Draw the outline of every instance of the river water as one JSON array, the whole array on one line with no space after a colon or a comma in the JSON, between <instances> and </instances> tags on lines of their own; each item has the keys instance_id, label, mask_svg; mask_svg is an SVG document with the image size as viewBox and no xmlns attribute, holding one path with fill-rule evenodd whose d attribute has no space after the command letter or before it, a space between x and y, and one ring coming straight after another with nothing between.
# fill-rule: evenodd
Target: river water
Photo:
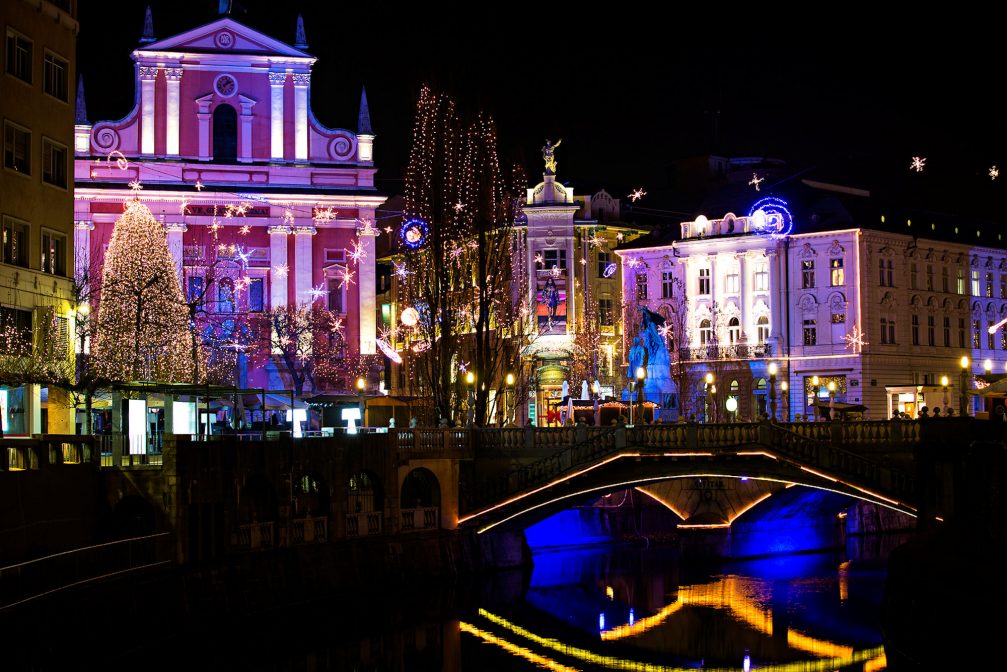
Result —
<instances>
[{"instance_id":1,"label":"river water","mask_svg":"<svg viewBox=\"0 0 1007 672\"><path fill-rule=\"evenodd\" d=\"M886 669L879 624L887 551L902 540L888 536L851 540L844 551L788 555L726 563L692 559L678 547L606 547L559 550L536 554L533 573L505 573L465 586L426 586L408 594L399 592L339 602L290 619L300 636L285 636L279 648L275 638L262 638L258 649L239 639L211 656L217 669L278 670L432 671L437 670L485 672L524 670L744 670L746 655L751 669L785 671Z\"/></svg>"}]
</instances>

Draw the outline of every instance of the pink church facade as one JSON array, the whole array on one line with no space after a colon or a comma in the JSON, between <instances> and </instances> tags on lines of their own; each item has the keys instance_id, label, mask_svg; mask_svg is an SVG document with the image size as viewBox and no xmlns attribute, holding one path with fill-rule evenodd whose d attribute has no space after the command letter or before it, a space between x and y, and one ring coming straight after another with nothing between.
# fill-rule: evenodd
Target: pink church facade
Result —
<instances>
[{"instance_id":1,"label":"pink church facade","mask_svg":"<svg viewBox=\"0 0 1007 672\"><path fill-rule=\"evenodd\" d=\"M138 196L163 223L184 293L199 292L212 264L220 288L207 287L207 313L221 322L274 308L320 302L342 316L348 357L376 353L375 210L385 200L374 187L373 142L366 97L362 95L356 131L323 127L311 111L311 71L316 59L305 52L303 28L298 24L297 46L291 46L227 18L163 40L153 40L149 21L140 47L134 51L136 104L121 120L89 123L79 107L75 136L75 259L78 272L99 269L114 226L126 200ZM235 376L241 386L276 388L290 386L282 366L267 364Z\"/></svg>"}]
</instances>

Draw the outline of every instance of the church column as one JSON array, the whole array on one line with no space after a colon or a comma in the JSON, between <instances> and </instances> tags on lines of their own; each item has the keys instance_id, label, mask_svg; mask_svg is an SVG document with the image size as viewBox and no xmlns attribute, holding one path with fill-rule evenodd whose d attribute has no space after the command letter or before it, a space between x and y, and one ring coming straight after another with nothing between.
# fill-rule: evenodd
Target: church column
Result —
<instances>
[{"instance_id":1,"label":"church column","mask_svg":"<svg viewBox=\"0 0 1007 672\"><path fill-rule=\"evenodd\" d=\"M271 126L271 160L284 160L284 122L283 118L284 106L283 94L285 81L287 76L285 72L270 72L268 75L270 84L271 102L270 112Z\"/></svg>"},{"instance_id":2,"label":"church column","mask_svg":"<svg viewBox=\"0 0 1007 672\"><path fill-rule=\"evenodd\" d=\"M310 292L312 288L313 275L312 254L312 237L318 232L314 226L308 225L306 226L297 226L293 228L295 251L294 249L295 260L295 299L298 304L309 304L312 300Z\"/></svg>"},{"instance_id":3,"label":"church column","mask_svg":"<svg viewBox=\"0 0 1007 672\"><path fill-rule=\"evenodd\" d=\"M186 292L184 283L183 266L183 235L187 228L184 222L164 222L168 247L173 258L179 283L183 290L184 295Z\"/></svg>"},{"instance_id":4,"label":"church column","mask_svg":"<svg viewBox=\"0 0 1007 672\"><path fill-rule=\"evenodd\" d=\"M787 332L788 326L785 322L786 311L785 306L788 299L785 289L786 278L784 271L784 262L781 254L776 250L766 250L767 261L770 271L770 301L771 341L775 344L773 350L775 357L783 354L785 345L784 337Z\"/></svg>"},{"instance_id":5,"label":"church column","mask_svg":"<svg viewBox=\"0 0 1007 672\"><path fill-rule=\"evenodd\" d=\"M242 162L249 162L253 160L252 151L252 128L253 114L252 109L256 101L239 94L240 105L241 109L240 117L241 125L241 138L238 156L238 160Z\"/></svg>"},{"instance_id":6,"label":"church column","mask_svg":"<svg viewBox=\"0 0 1007 672\"><path fill-rule=\"evenodd\" d=\"M308 161L308 89L310 82L310 73L293 73L294 91L295 115L295 161Z\"/></svg>"},{"instance_id":7,"label":"church column","mask_svg":"<svg viewBox=\"0 0 1007 672\"><path fill-rule=\"evenodd\" d=\"M376 290L375 229L368 227L358 232L358 237L364 248L365 256L358 266L359 326L360 332L359 339L360 355L376 354ZM360 219L364 221L374 221L374 210L361 208L359 212Z\"/></svg>"},{"instance_id":8,"label":"church column","mask_svg":"<svg viewBox=\"0 0 1007 672\"><path fill-rule=\"evenodd\" d=\"M288 263L287 236L292 232L289 226L272 226L267 228L270 242L270 308L279 308L287 305L288 291L288 276L289 270Z\"/></svg>"},{"instance_id":9,"label":"church column","mask_svg":"<svg viewBox=\"0 0 1007 672\"><path fill-rule=\"evenodd\" d=\"M179 155L180 91L180 82L183 72L181 67L165 69L166 81L166 153L169 157Z\"/></svg>"},{"instance_id":10,"label":"church column","mask_svg":"<svg viewBox=\"0 0 1007 672\"><path fill-rule=\"evenodd\" d=\"M204 161L212 159L210 147L210 126L211 114L209 110L213 97L212 93L195 100L198 106L197 116L198 122L198 159Z\"/></svg>"},{"instance_id":11,"label":"church column","mask_svg":"<svg viewBox=\"0 0 1007 672\"><path fill-rule=\"evenodd\" d=\"M155 81L158 68L154 66L143 66L139 67L141 83L141 155L152 155L155 151Z\"/></svg>"},{"instance_id":12,"label":"church column","mask_svg":"<svg viewBox=\"0 0 1007 672\"><path fill-rule=\"evenodd\" d=\"M749 278L749 269L747 253L738 254L739 266L739 276L741 304L741 317L742 329L749 343L753 343L757 342L757 334L754 333L753 328L752 284Z\"/></svg>"}]
</instances>

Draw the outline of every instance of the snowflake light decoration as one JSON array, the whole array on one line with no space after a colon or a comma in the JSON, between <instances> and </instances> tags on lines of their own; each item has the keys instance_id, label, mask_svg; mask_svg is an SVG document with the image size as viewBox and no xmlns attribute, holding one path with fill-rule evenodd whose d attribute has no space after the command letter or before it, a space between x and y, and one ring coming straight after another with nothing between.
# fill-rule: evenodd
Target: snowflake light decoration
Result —
<instances>
[{"instance_id":1,"label":"snowflake light decoration","mask_svg":"<svg viewBox=\"0 0 1007 672\"><path fill-rule=\"evenodd\" d=\"M672 329L671 325L667 324L663 324L657 328L658 334L663 338L667 339L670 333L672 333Z\"/></svg>"},{"instance_id":2,"label":"snowflake light decoration","mask_svg":"<svg viewBox=\"0 0 1007 672\"><path fill-rule=\"evenodd\" d=\"M534 258L535 263L539 265L544 265L544 258L543 254L539 253L537 253Z\"/></svg>"},{"instance_id":3,"label":"snowflake light decoration","mask_svg":"<svg viewBox=\"0 0 1007 672\"><path fill-rule=\"evenodd\" d=\"M989 169L988 173L991 179L992 180L996 180L999 176L998 166L994 165Z\"/></svg>"},{"instance_id":4,"label":"snowflake light decoration","mask_svg":"<svg viewBox=\"0 0 1007 672\"><path fill-rule=\"evenodd\" d=\"M460 214L466 208L466 204L459 201L452 206L455 213Z\"/></svg>"},{"instance_id":5,"label":"snowflake light decoration","mask_svg":"<svg viewBox=\"0 0 1007 672\"><path fill-rule=\"evenodd\" d=\"M419 354L426 351L430 349L431 345L429 341L423 340L425 341L419 341L414 344L411 349L414 354Z\"/></svg>"},{"instance_id":6,"label":"snowflake light decoration","mask_svg":"<svg viewBox=\"0 0 1007 672\"><path fill-rule=\"evenodd\" d=\"M319 224L331 222L335 219L337 214L332 207L320 208L316 207L313 214L314 221Z\"/></svg>"},{"instance_id":7,"label":"snowflake light decoration","mask_svg":"<svg viewBox=\"0 0 1007 672\"><path fill-rule=\"evenodd\" d=\"M347 287L351 285L355 282L353 278L354 272L348 268L344 269L340 278L339 288L342 289Z\"/></svg>"},{"instance_id":8,"label":"snowflake light decoration","mask_svg":"<svg viewBox=\"0 0 1007 672\"><path fill-rule=\"evenodd\" d=\"M197 180L194 186L196 190L200 192L205 188L201 180L197 179Z\"/></svg>"},{"instance_id":9,"label":"snowflake light decoration","mask_svg":"<svg viewBox=\"0 0 1007 672\"><path fill-rule=\"evenodd\" d=\"M379 230L374 227L374 222L372 218L368 217L364 217L356 219L362 226L358 227L357 231L359 236L376 236Z\"/></svg>"},{"instance_id":10,"label":"snowflake light decoration","mask_svg":"<svg viewBox=\"0 0 1007 672\"><path fill-rule=\"evenodd\" d=\"M138 192L143 189L142 185L139 179L134 179L128 183L128 187L136 194Z\"/></svg>"},{"instance_id":11,"label":"snowflake light decoration","mask_svg":"<svg viewBox=\"0 0 1007 672\"><path fill-rule=\"evenodd\" d=\"M758 193L760 191L760 187L765 178L761 177L756 173L753 173L752 179L747 183L751 186L753 186Z\"/></svg>"},{"instance_id":12,"label":"snowflake light decoration","mask_svg":"<svg viewBox=\"0 0 1007 672\"><path fill-rule=\"evenodd\" d=\"M635 203L643 197L647 195L647 193L641 186L640 188L634 189L629 195L630 200Z\"/></svg>"},{"instance_id":13,"label":"snowflake light decoration","mask_svg":"<svg viewBox=\"0 0 1007 672\"><path fill-rule=\"evenodd\" d=\"M251 229L250 225L244 225L239 228L239 233L242 235L246 235L250 234Z\"/></svg>"},{"instance_id":14,"label":"snowflake light decoration","mask_svg":"<svg viewBox=\"0 0 1007 672\"><path fill-rule=\"evenodd\" d=\"M459 373L467 373L469 364L467 361L461 361L458 365L458 369Z\"/></svg>"},{"instance_id":15,"label":"snowflake light decoration","mask_svg":"<svg viewBox=\"0 0 1007 672\"><path fill-rule=\"evenodd\" d=\"M295 219L293 212L289 209L285 209L283 213L283 221L284 225L291 225L294 223Z\"/></svg>"},{"instance_id":16,"label":"snowflake light decoration","mask_svg":"<svg viewBox=\"0 0 1007 672\"><path fill-rule=\"evenodd\" d=\"M358 240L352 243L352 249L346 249L347 256L352 263L358 264L366 258L367 255L363 243Z\"/></svg>"},{"instance_id":17,"label":"snowflake light decoration","mask_svg":"<svg viewBox=\"0 0 1007 672\"><path fill-rule=\"evenodd\" d=\"M187 212L187 208L189 204L189 200L186 198L182 198L180 202L179 213L184 216L188 214Z\"/></svg>"},{"instance_id":18,"label":"snowflake light decoration","mask_svg":"<svg viewBox=\"0 0 1007 672\"><path fill-rule=\"evenodd\" d=\"M317 285L306 291L311 300L313 302L320 298L324 297L328 292L324 290L322 285Z\"/></svg>"},{"instance_id":19,"label":"snowflake light decoration","mask_svg":"<svg viewBox=\"0 0 1007 672\"><path fill-rule=\"evenodd\" d=\"M582 266L587 265L588 262L587 262L586 258L582 257L580 259L580 263Z\"/></svg>"},{"instance_id":20,"label":"snowflake light decoration","mask_svg":"<svg viewBox=\"0 0 1007 672\"><path fill-rule=\"evenodd\" d=\"M913 156L911 163L910 170L914 170L917 172L922 172L924 169L926 161L926 157Z\"/></svg>"},{"instance_id":21,"label":"snowflake light decoration","mask_svg":"<svg viewBox=\"0 0 1007 672\"><path fill-rule=\"evenodd\" d=\"M617 232L616 237L618 242L619 241L623 241L624 237L624 234L621 232Z\"/></svg>"},{"instance_id":22,"label":"snowflake light decoration","mask_svg":"<svg viewBox=\"0 0 1007 672\"><path fill-rule=\"evenodd\" d=\"M551 274L553 278L558 278L562 275L562 270L556 265L554 265L550 271L550 275Z\"/></svg>"},{"instance_id":23,"label":"snowflake light decoration","mask_svg":"<svg viewBox=\"0 0 1007 672\"><path fill-rule=\"evenodd\" d=\"M273 271L277 278L281 279L287 277L289 272L289 268L287 264L279 264L274 266L273 267Z\"/></svg>"},{"instance_id":24,"label":"snowflake light decoration","mask_svg":"<svg viewBox=\"0 0 1007 672\"><path fill-rule=\"evenodd\" d=\"M593 248L606 246L607 240L603 237L599 236L597 233L593 233L587 240L588 245Z\"/></svg>"},{"instance_id":25,"label":"snowflake light decoration","mask_svg":"<svg viewBox=\"0 0 1007 672\"><path fill-rule=\"evenodd\" d=\"M864 346L870 344L864 339L865 333L861 332L857 324L855 322L852 328L843 338L847 348L856 353L862 352Z\"/></svg>"},{"instance_id":26,"label":"snowflake light decoration","mask_svg":"<svg viewBox=\"0 0 1007 672\"><path fill-rule=\"evenodd\" d=\"M639 259L635 257L632 257L628 259L626 263L628 267L633 268L640 264L640 263Z\"/></svg>"},{"instance_id":27,"label":"snowflake light decoration","mask_svg":"<svg viewBox=\"0 0 1007 672\"><path fill-rule=\"evenodd\" d=\"M406 264L404 263L393 262L393 268L394 266L393 274L401 280L405 280L412 272L408 268Z\"/></svg>"}]
</instances>

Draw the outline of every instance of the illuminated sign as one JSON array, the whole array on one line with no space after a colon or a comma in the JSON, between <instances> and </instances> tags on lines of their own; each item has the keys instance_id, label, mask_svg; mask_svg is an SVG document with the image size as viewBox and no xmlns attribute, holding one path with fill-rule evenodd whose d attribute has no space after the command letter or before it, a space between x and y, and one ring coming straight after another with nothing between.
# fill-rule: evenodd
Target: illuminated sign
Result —
<instances>
[{"instance_id":1,"label":"illuminated sign","mask_svg":"<svg viewBox=\"0 0 1007 672\"><path fill-rule=\"evenodd\" d=\"M748 215L753 232L774 237L782 237L790 234L793 224L793 220L786 201L772 196L759 199L751 208Z\"/></svg>"}]
</instances>

